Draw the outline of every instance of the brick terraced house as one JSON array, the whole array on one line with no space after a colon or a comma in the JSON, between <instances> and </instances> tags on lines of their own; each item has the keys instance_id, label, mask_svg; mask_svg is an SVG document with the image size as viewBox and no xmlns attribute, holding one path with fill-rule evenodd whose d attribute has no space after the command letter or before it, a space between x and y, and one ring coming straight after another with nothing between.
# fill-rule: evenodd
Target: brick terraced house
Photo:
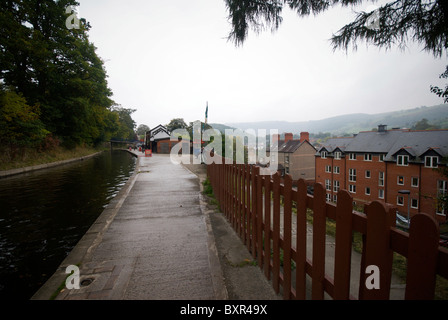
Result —
<instances>
[{"instance_id":1,"label":"brick terraced house","mask_svg":"<svg viewBox=\"0 0 448 320\"><path fill-rule=\"evenodd\" d=\"M387 130L387 126L381 124L377 131L361 132L353 137L347 138L331 138L316 152L316 182L322 183L327 191L327 200L336 202L338 189L346 189L351 193L355 204L360 205L375 200L381 200L396 206L401 215L407 217L408 205L411 217L418 212L424 212L432 215L440 222L446 222L448 208L444 208L438 203L437 199L440 194L446 194L448 187L448 178L440 174L436 169L447 165L446 160L448 156L448 130L413 131L408 129L401 129Z\"/></svg>"}]
</instances>

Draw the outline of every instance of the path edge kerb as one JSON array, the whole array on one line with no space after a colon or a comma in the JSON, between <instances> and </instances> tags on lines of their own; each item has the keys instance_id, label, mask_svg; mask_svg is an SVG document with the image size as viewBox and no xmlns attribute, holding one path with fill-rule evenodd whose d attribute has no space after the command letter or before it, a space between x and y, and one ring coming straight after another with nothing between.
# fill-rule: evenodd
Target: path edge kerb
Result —
<instances>
[{"instance_id":1,"label":"path edge kerb","mask_svg":"<svg viewBox=\"0 0 448 320\"><path fill-rule=\"evenodd\" d=\"M59 266L54 273L38 290L31 298L30 300L50 300L60 292L56 292L64 282L69 274L65 272L66 268L70 265L80 265L89 259L89 255L100 242L104 234L112 222L132 188L138 176L140 164L138 156L132 152L128 152L137 158L136 166L133 174L128 180L123 187L107 206L100 215Z\"/></svg>"}]
</instances>

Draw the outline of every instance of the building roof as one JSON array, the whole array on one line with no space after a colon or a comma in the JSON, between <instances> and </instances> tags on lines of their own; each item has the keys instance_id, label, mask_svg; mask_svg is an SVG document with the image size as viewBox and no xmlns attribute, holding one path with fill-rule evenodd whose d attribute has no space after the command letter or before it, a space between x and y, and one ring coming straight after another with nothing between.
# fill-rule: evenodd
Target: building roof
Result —
<instances>
[{"instance_id":1,"label":"building roof","mask_svg":"<svg viewBox=\"0 0 448 320\"><path fill-rule=\"evenodd\" d=\"M415 161L422 161L419 159L428 152L433 152L443 157L448 157L448 130L432 130L422 131L400 130L388 130L383 132L370 131L368 132L361 132L354 137L350 138L336 138L328 139L318 152L325 150L329 152L333 152L338 149L346 153L378 153L385 154L384 161L393 161L395 156L401 152L405 152L415 159Z\"/></svg>"},{"instance_id":2,"label":"building roof","mask_svg":"<svg viewBox=\"0 0 448 320\"><path fill-rule=\"evenodd\" d=\"M391 160L395 154L401 150L406 150L411 156L418 157L422 157L426 153L431 150L443 157L448 157L448 130L428 130L426 131L410 131L404 132L399 136L386 155L385 160Z\"/></svg>"},{"instance_id":3,"label":"building roof","mask_svg":"<svg viewBox=\"0 0 448 320\"><path fill-rule=\"evenodd\" d=\"M347 146L348 145L353 141L354 137L345 137L341 138L331 138L327 140L321 148L319 148L318 152L320 152L323 150L325 150L329 152L333 152L338 149L343 152L344 152Z\"/></svg>"},{"instance_id":4,"label":"building roof","mask_svg":"<svg viewBox=\"0 0 448 320\"><path fill-rule=\"evenodd\" d=\"M365 132L360 132L352 141L347 147L345 151L347 152L362 153L360 152L379 153L387 153L396 142L397 140L405 131L401 130L388 130L390 131L380 132L373 131Z\"/></svg>"}]
</instances>

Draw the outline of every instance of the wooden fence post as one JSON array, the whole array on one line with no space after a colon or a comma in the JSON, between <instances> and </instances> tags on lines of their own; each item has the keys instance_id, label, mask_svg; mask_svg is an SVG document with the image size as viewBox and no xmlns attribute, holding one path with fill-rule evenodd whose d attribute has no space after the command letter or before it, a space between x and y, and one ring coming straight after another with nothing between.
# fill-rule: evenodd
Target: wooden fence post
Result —
<instances>
[{"instance_id":1,"label":"wooden fence post","mask_svg":"<svg viewBox=\"0 0 448 320\"><path fill-rule=\"evenodd\" d=\"M434 299L439 241L439 227L437 221L432 217L426 214L420 213L411 218L409 237L408 255L407 262L407 272L405 298L406 300L417 299Z\"/></svg>"},{"instance_id":2,"label":"wooden fence post","mask_svg":"<svg viewBox=\"0 0 448 320\"><path fill-rule=\"evenodd\" d=\"M286 175L284 179L284 214L283 243L283 272L284 276L283 281L283 298L288 301L291 297L291 253L292 215L292 179L290 175Z\"/></svg>"},{"instance_id":3,"label":"wooden fence post","mask_svg":"<svg viewBox=\"0 0 448 320\"><path fill-rule=\"evenodd\" d=\"M279 241L280 237L280 177L278 171L273 177L273 215L273 251L273 266L272 271L273 275L273 279L272 279L274 291L279 294L279 287L280 265L280 245Z\"/></svg>"},{"instance_id":4,"label":"wooden fence post","mask_svg":"<svg viewBox=\"0 0 448 320\"><path fill-rule=\"evenodd\" d=\"M270 189L271 180L269 175L265 175L264 186L264 226L265 230L264 231L264 274L269 281L271 278L271 269L270 265L271 259L271 234L270 230L271 226L271 187Z\"/></svg>"},{"instance_id":5,"label":"wooden fence post","mask_svg":"<svg viewBox=\"0 0 448 320\"><path fill-rule=\"evenodd\" d=\"M340 190L337 195L336 220L335 258L334 277L334 293L333 298L336 300L348 300L350 295L350 277L351 263L352 241L352 225L353 197L345 190Z\"/></svg>"},{"instance_id":6,"label":"wooden fence post","mask_svg":"<svg viewBox=\"0 0 448 320\"><path fill-rule=\"evenodd\" d=\"M321 183L315 183L314 188L313 218L313 238L312 261L312 300L324 300L324 288L325 266L325 251L326 229L326 191Z\"/></svg>"},{"instance_id":7,"label":"wooden fence post","mask_svg":"<svg viewBox=\"0 0 448 320\"><path fill-rule=\"evenodd\" d=\"M297 218L296 245L296 299L305 300L306 298L306 254L307 246L306 242L307 236L307 223L306 219L307 207L307 187L305 182L302 178L298 182L298 189L296 201L297 205Z\"/></svg>"},{"instance_id":8,"label":"wooden fence post","mask_svg":"<svg viewBox=\"0 0 448 320\"><path fill-rule=\"evenodd\" d=\"M260 168L256 167L257 178L256 181L256 191L257 189L256 196L257 200L256 209L256 223L257 237L256 235L257 243L257 254L258 264L261 269L263 266L263 230L262 226L263 220L263 199L262 186L263 178L260 174Z\"/></svg>"},{"instance_id":9,"label":"wooden fence post","mask_svg":"<svg viewBox=\"0 0 448 320\"><path fill-rule=\"evenodd\" d=\"M393 252L390 247L390 237L391 227L394 226L395 218L395 211L390 207L386 207L385 203L378 201L374 201L365 207L367 218L367 229L365 245L363 249L364 263L361 267L361 280L359 289L360 293L359 295L360 299L388 300L390 295L390 285L392 269ZM375 272L379 273L377 278L375 278ZM369 271L369 277L366 276L367 271ZM375 284L379 277L379 283ZM368 282L370 287L366 286Z\"/></svg>"}]
</instances>

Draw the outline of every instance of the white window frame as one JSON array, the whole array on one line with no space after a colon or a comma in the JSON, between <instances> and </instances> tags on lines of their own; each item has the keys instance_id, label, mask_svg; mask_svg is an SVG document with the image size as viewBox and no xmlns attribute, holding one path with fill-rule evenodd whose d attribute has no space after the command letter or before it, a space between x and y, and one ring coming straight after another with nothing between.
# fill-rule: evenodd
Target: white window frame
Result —
<instances>
[{"instance_id":1,"label":"white window frame","mask_svg":"<svg viewBox=\"0 0 448 320\"><path fill-rule=\"evenodd\" d=\"M409 164L409 156L407 155L398 155L397 158L397 166L408 166Z\"/></svg>"},{"instance_id":2,"label":"white window frame","mask_svg":"<svg viewBox=\"0 0 448 320\"><path fill-rule=\"evenodd\" d=\"M342 152L338 151L337 151L335 152L334 153L334 159L337 160L341 160Z\"/></svg>"},{"instance_id":3,"label":"white window frame","mask_svg":"<svg viewBox=\"0 0 448 320\"><path fill-rule=\"evenodd\" d=\"M366 187L365 190L365 194L367 195L371 195L371 188L370 187Z\"/></svg>"},{"instance_id":4,"label":"white window frame","mask_svg":"<svg viewBox=\"0 0 448 320\"><path fill-rule=\"evenodd\" d=\"M331 187L332 183L331 185L331 180L327 179L325 181L326 190L331 191Z\"/></svg>"},{"instance_id":5,"label":"white window frame","mask_svg":"<svg viewBox=\"0 0 448 320\"><path fill-rule=\"evenodd\" d=\"M378 198L380 199L384 199L384 189L379 189L378 192Z\"/></svg>"},{"instance_id":6,"label":"white window frame","mask_svg":"<svg viewBox=\"0 0 448 320\"><path fill-rule=\"evenodd\" d=\"M331 173L331 169L332 169L331 165L326 165L325 168L325 172L327 173Z\"/></svg>"},{"instance_id":7,"label":"white window frame","mask_svg":"<svg viewBox=\"0 0 448 320\"><path fill-rule=\"evenodd\" d=\"M419 202L417 198L411 198L410 205L410 207L414 209L418 209L419 207ZM416 201L416 205L413 204L413 201Z\"/></svg>"},{"instance_id":8,"label":"white window frame","mask_svg":"<svg viewBox=\"0 0 448 320\"><path fill-rule=\"evenodd\" d=\"M326 159L327 157L327 151L321 151L321 155L320 153L322 159Z\"/></svg>"},{"instance_id":9,"label":"white window frame","mask_svg":"<svg viewBox=\"0 0 448 320\"><path fill-rule=\"evenodd\" d=\"M438 168L438 156L425 156L425 162L424 164L426 168Z\"/></svg>"},{"instance_id":10,"label":"white window frame","mask_svg":"<svg viewBox=\"0 0 448 320\"><path fill-rule=\"evenodd\" d=\"M405 178L404 176L397 176L397 185L399 185L403 186L405 183ZM400 183L400 177L402 178L402 183Z\"/></svg>"},{"instance_id":11,"label":"white window frame","mask_svg":"<svg viewBox=\"0 0 448 320\"><path fill-rule=\"evenodd\" d=\"M411 177L411 187L419 187L419 178L417 177ZM416 180L416 184L414 183Z\"/></svg>"},{"instance_id":12,"label":"white window frame","mask_svg":"<svg viewBox=\"0 0 448 320\"><path fill-rule=\"evenodd\" d=\"M334 166L333 171L334 174L340 174L340 167L338 166Z\"/></svg>"},{"instance_id":13,"label":"white window frame","mask_svg":"<svg viewBox=\"0 0 448 320\"><path fill-rule=\"evenodd\" d=\"M349 153L349 160L356 160L356 154L354 153Z\"/></svg>"},{"instance_id":14,"label":"white window frame","mask_svg":"<svg viewBox=\"0 0 448 320\"><path fill-rule=\"evenodd\" d=\"M352 193L356 193L356 185L350 184L349 185L349 192Z\"/></svg>"},{"instance_id":15,"label":"white window frame","mask_svg":"<svg viewBox=\"0 0 448 320\"><path fill-rule=\"evenodd\" d=\"M351 168L353 169L349 169L349 181L352 182L356 182L356 169Z\"/></svg>"},{"instance_id":16,"label":"white window frame","mask_svg":"<svg viewBox=\"0 0 448 320\"><path fill-rule=\"evenodd\" d=\"M397 205L402 206L404 206L404 196L399 196L401 195L397 196Z\"/></svg>"},{"instance_id":17,"label":"white window frame","mask_svg":"<svg viewBox=\"0 0 448 320\"><path fill-rule=\"evenodd\" d=\"M380 171L379 173L379 177L378 184L381 188L382 187L384 186L384 180L385 182L384 176L384 172Z\"/></svg>"},{"instance_id":18,"label":"white window frame","mask_svg":"<svg viewBox=\"0 0 448 320\"><path fill-rule=\"evenodd\" d=\"M366 170L365 173L365 178L370 179L371 177L371 171L370 170Z\"/></svg>"},{"instance_id":19,"label":"white window frame","mask_svg":"<svg viewBox=\"0 0 448 320\"><path fill-rule=\"evenodd\" d=\"M338 192L340 188L340 182L338 180L334 180L333 183L333 192Z\"/></svg>"},{"instance_id":20,"label":"white window frame","mask_svg":"<svg viewBox=\"0 0 448 320\"><path fill-rule=\"evenodd\" d=\"M364 156L364 161L372 161L372 154L368 153L365 153Z\"/></svg>"}]
</instances>

